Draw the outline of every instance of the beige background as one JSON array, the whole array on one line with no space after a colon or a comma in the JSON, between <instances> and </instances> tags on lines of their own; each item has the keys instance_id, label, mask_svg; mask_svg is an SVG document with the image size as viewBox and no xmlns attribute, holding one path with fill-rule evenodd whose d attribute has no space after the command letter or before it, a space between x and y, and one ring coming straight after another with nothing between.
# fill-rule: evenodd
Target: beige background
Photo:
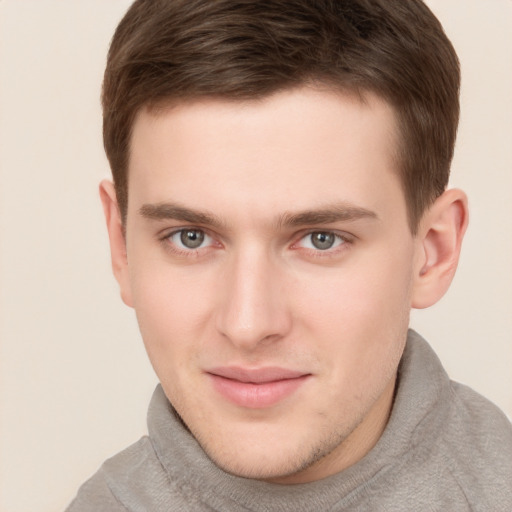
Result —
<instances>
[{"instance_id":1,"label":"beige background","mask_svg":"<svg viewBox=\"0 0 512 512\"><path fill-rule=\"evenodd\" d=\"M107 240L97 196L97 182L109 172L102 150L99 92L108 41L130 0L0 0L0 439L0 512L62 511L79 485L108 457L144 434L146 407L156 381L143 350L132 312L123 306L110 273ZM438 306L414 315L412 324L432 342L453 378L468 383L512 415L512 17L511 0L429 0L429 4L439 16L460 55L463 69L463 111L452 182L470 193L471 222L458 275L449 293Z\"/></svg>"}]
</instances>

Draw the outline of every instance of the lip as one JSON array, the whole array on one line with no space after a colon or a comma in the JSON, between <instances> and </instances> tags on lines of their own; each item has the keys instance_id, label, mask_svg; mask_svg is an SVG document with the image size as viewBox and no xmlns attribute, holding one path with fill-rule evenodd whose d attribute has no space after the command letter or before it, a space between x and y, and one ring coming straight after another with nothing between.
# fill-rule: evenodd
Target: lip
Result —
<instances>
[{"instance_id":1,"label":"lip","mask_svg":"<svg viewBox=\"0 0 512 512\"><path fill-rule=\"evenodd\" d=\"M270 407L277 404L297 391L311 375L303 372L276 367L269 367L254 369L249 369L238 367L217 367L206 372L210 379L215 390L227 400L241 407L260 409Z\"/></svg>"}]
</instances>

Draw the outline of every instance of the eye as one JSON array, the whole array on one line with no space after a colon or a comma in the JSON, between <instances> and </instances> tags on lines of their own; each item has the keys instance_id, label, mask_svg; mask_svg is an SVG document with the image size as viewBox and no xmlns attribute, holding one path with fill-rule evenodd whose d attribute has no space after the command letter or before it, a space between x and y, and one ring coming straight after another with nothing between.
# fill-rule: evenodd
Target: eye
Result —
<instances>
[{"instance_id":1,"label":"eye","mask_svg":"<svg viewBox=\"0 0 512 512\"><path fill-rule=\"evenodd\" d=\"M171 234L166 238L179 249L193 250L208 246L212 244L213 239L203 231L199 229L188 228L190 229L182 229Z\"/></svg>"},{"instance_id":2,"label":"eye","mask_svg":"<svg viewBox=\"0 0 512 512\"><path fill-rule=\"evenodd\" d=\"M327 231L316 231L309 233L300 240L299 245L305 248L310 249L322 251L326 251L337 247L341 245L347 241L341 236L335 233Z\"/></svg>"}]
</instances>

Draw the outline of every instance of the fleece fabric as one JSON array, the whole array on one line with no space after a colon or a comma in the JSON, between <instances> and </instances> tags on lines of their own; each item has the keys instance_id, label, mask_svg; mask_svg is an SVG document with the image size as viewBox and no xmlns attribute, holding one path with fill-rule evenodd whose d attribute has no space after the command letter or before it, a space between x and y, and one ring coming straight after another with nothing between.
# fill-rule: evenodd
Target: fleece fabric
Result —
<instances>
[{"instance_id":1,"label":"fleece fabric","mask_svg":"<svg viewBox=\"0 0 512 512\"><path fill-rule=\"evenodd\" d=\"M373 449L355 465L331 477L310 484L288 485L271 484L237 477L220 470L207 456L179 419L159 385L155 391L149 408L148 425L149 435L105 462L98 472L81 487L67 512L153 512L216 511L293 512L346 511L410 512L435 511L512 512L512 425L494 405L467 387L450 381L439 360L427 343L413 331L409 331L406 348L399 367L397 391L391 415L384 433Z\"/></svg>"}]
</instances>

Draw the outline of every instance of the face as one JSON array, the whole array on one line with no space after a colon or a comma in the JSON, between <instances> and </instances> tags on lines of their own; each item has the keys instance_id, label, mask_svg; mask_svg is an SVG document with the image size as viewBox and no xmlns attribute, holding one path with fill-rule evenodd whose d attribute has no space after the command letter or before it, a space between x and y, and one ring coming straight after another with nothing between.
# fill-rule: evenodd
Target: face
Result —
<instances>
[{"instance_id":1,"label":"face","mask_svg":"<svg viewBox=\"0 0 512 512\"><path fill-rule=\"evenodd\" d=\"M209 456L224 470L241 476L283 483L308 482L335 473L359 459L373 446L384 428L391 406L397 366L404 347L411 301L415 244L408 228L406 206L393 155L397 130L392 108L369 94L364 101L338 93L303 88L276 94L261 101L237 102L205 100L179 105L157 114L141 111L134 125L129 171L129 204L126 227L126 267L118 276L125 302L135 308L147 352L169 400Z\"/></svg>"}]
</instances>

